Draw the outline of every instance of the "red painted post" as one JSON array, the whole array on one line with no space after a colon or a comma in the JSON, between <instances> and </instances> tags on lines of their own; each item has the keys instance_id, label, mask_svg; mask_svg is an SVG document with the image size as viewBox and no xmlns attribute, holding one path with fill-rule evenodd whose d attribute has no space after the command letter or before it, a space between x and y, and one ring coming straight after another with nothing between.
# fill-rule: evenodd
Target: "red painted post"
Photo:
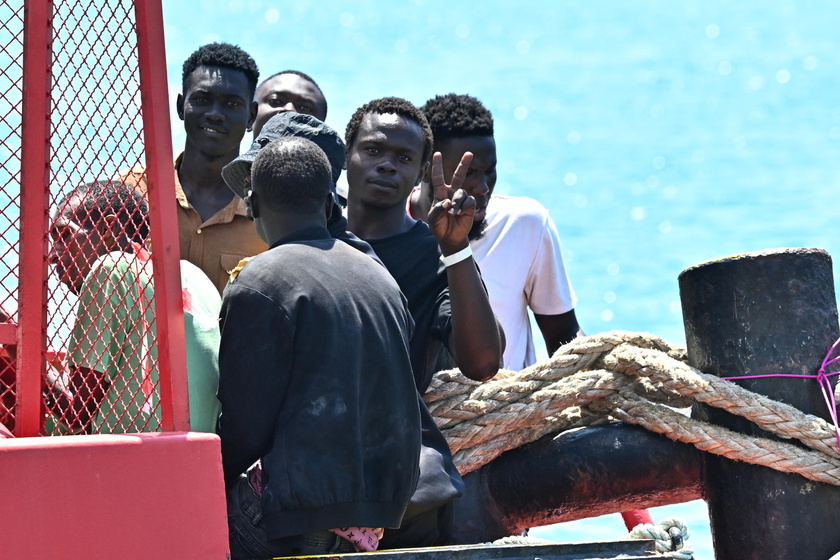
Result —
<instances>
[{"instance_id":1,"label":"red painted post","mask_svg":"<svg viewBox=\"0 0 840 560\"><path fill-rule=\"evenodd\" d=\"M50 0L27 0L24 4L24 32L22 106L20 256L18 304L16 407L15 436L37 436L40 428L41 376L45 368L46 330L47 262L45 256L48 250L47 237L49 218L49 141L50 131L52 46L53 32L52 25L53 5Z\"/></svg>"},{"instance_id":2,"label":"red painted post","mask_svg":"<svg viewBox=\"0 0 840 560\"><path fill-rule=\"evenodd\" d=\"M0 323L0 345L13 345L17 343L17 325L10 323Z\"/></svg>"},{"instance_id":3,"label":"red painted post","mask_svg":"<svg viewBox=\"0 0 840 560\"><path fill-rule=\"evenodd\" d=\"M151 233L160 380L162 429L166 431L189 431L189 409L179 257L180 253L174 182L173 158L169 112L162 8L159 0L135 0L135 7L147 177Z\"/></svg>"}]
</instances>

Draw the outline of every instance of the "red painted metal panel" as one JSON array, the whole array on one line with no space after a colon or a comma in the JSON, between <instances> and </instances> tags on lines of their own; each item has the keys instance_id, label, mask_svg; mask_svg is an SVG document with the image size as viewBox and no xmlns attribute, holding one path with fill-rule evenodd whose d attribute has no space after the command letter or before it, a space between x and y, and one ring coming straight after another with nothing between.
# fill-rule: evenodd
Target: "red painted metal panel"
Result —
<instances>
[{"instance_id":1,"label":"red painted metal panel","mask_svg":"<svg viewBox=\"0 0 840 560\"><path fill-rule=\"evenodd\" d=\"M224 560L229 552L224 488L219 438L211 434L169 432L131 435L94 435L0 440L0 517L3 521L1 557L5 559L119 560L181 559Z\"/></svg>"},{"instance_id":2,"label":"red painted metal panel","mask_svg":"<svg viewBox=\"0 0 840 560\"><path fill-rule=\"evenodd\" d=\"M51 67L52 61L52 22L53 4L48 0L26 0L24 12L24 51L21 165L21 186L19 324L17 335L17 394L15 434L19 436L37 436L40 428L41 386L41 373L45 368L46 332L47 244L49 193L49 156Z\"/></svg>"},{"instance_id":3,"label":"red painted metal panel","mask_svg":"<svg viewBox=\"0 0 840 560\"><path fill-rule=\"evenodd\" d=\"M189 430L189 409L179 261L179 234L177 221L169 112L162 8L159 0L135 0L137 27L138 49L146 158L146 169L151 222L152 258L155 276L155 301L160 372L162 427L164 431Z\"/></svg>"},{"instance_id":4,"label":"red painted metal panel","mask_svg":"<svg viewBox=\"0 0 840 560\"><path fill-rule=\"evenodd\" d=\"M17 327L15 324L7 323L0 323L0 345L11 345L16 344L17 338Z\"/></svg>"}]
</instances>

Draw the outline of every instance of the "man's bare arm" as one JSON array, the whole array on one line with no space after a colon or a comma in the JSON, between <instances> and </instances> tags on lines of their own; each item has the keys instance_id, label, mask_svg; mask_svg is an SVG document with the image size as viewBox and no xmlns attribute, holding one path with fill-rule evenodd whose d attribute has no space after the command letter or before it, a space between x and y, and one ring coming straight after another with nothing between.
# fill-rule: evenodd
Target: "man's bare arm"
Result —
<instances>
[{"instance_id":1,"label":"man's bare arm","mask_svg":"<svg viewBox=\"0 0 840 560\"><path fill-rule=\"evenodd\" d=\"M574 310L568 312L556 315L543 315L535 314L535 320L543 336L549 356L553 355L559 347L584 334L581 330L577 321Z\"/></svg>"},{"instance_id":2,"label":"man's bare arm","mask_svg":"<svg viewBox=\"0 0 840 560\"><path fill-rule=\"evenodd\" d=\"M50 397L48 401L54 413L59 420L73 431L87 430L91 421L98 411L108 389L109 385L105 375L95 370L84 367L71 367L68 378L64 379L58 371L49 366L46 377Z\"/></svg>"}]
</instances>

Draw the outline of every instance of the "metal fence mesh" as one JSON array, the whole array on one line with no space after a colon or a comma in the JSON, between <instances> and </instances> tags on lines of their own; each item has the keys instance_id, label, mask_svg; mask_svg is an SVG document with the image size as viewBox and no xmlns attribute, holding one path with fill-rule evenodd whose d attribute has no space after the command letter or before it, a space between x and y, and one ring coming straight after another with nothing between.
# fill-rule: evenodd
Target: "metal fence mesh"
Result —
<instances>
[{"instance_id":1,"label":"metal fence mesh","mask_svg":"<svg viewBox=\"0 0 840 560\"><path fill-rule=\"evenodd\" d=\"M75 431L112 432L159 430L160 421L156 414L159 403L157 396L158 371L153 300L154 290L150 256L144 245L148 229L147 206L141 195L120 182L104 180L86 184L58 202L50 231L52 242L50 259L59 281L78 296L66 349L64 371L53 371L51 409L59 425Z\"/></svg>"},{"instance_id":2,"label":"metal fence mesh","mask_svg":"<svg viewBox=\"0 0 840 560\"><path fill-rule=\"evenodd\" d=\"M108 180L143 161L142 115L133 3L129 1L110 0L97 3L94 10L88 2L63 1L55 3L52 128L51 199L55 223L59 210L90 231L78 234L92 246L77 245L65 247L70 259L87 251L89 274L60 278L61 263L53 262L49 294L50 325L48 346L66 351L61 378L66 398L50 399L53 420L45 426L49 434L67 429L94 432L156 431L160 429L156 391L158 369L152 300L153 288L150 262L127 249L127 239L142 246L142 235L133 235L126 228L147 212L144 204L129 212L118 212L121 203L103 199L114 197L113 191L73 195L65 201L68 192L82 184ZM92 204L104 207L96 211L79 211L78 207ZM103 222L106 211L117 217L106 227ZM108 255L101 254L107 249L120 249ZM53 244L53 261L59 259ZM111 229L106 235L96 229Z\"/></svg>"},{"instance_id":3,"label":"metal fence mesh","mask_svg":"<svg viewBox=\"0 0 840 560\"><path fill-rule=\"evenodd\" d=\"M48 262L47 333L42 434L154 431L161 430L156 329L153 302L152 265L143 249L146 226L148 209L141 195L112 178L144 161L136 24L132 0L101 0L95 3L57 0L53 1L49 181L50 222ZM21 127L24 3L0 0L0 104L0 308L9 316L0 318L16 323L18 277L20 218ZM13 429L15 396L14 345L0 349L0 422ZM77 190L85 184L96 187Z\"/></svg>"},{"instance_id":4,"label":"metal fence mesh","mask_svg":"<svg viewBox=\"0 0 840 560\"><path fill-rule=\"evenodd\" d=\"M20 202L22 95L23 5L1 3L0 8L0 97L0 322L17 323L17 287L19 279L18 254ZM14 347L0 348L0 422L10 428L14 427L15 386Z\"/></svg>"}]
</instances>

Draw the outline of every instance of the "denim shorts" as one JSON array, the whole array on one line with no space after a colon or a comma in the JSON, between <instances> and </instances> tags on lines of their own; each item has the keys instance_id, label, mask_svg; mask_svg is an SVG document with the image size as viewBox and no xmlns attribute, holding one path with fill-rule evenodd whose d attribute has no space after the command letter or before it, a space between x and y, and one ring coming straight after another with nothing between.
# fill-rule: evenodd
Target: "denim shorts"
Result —
<instances>
[{"instance_id":1,"label":"denim shorts","mask_svg":"<svg viewBox=\"0 0 840 560\"><path fill-rule=\"evenodd\" d=\"M313 532L271 540L266 537L262 521L262 514L260 498L249 483L246 475L241 475L228 491L227 504L231 558L235 560L258 559L268 559L278 556L295 556L355 552L355 548L350 542L327 530Z\"/></svg>"}]
</instances>

